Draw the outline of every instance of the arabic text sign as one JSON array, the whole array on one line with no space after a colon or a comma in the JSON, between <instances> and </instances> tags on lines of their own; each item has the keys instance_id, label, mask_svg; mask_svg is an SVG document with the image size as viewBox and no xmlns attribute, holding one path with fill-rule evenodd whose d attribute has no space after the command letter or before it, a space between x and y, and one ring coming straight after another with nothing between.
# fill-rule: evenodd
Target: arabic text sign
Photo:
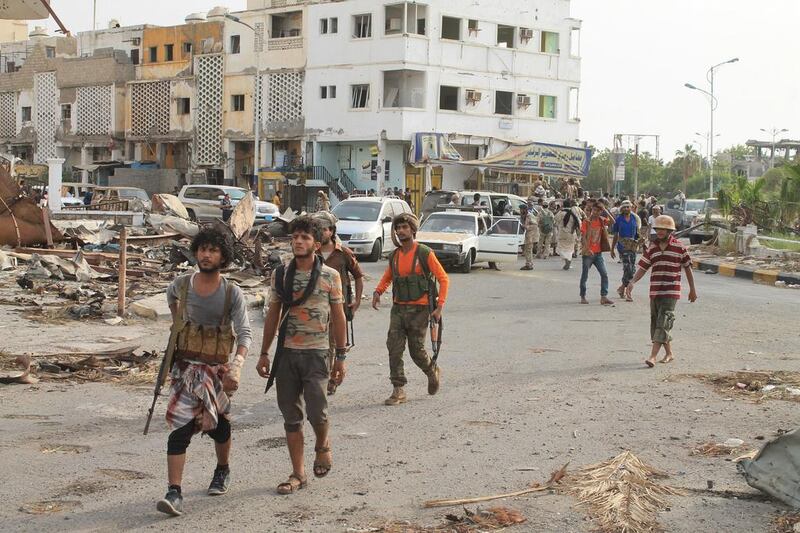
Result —
<instances>
[{"instance_id":1,"label":"arabic text sign","mask_svg":"<svg viewBox=\"0 0 800 533\"><path fill-rule=\"evenodd\" d=\"M488 167L496 170L508 172L531 173L540 172L550 174L562 174L578 176L588 176L592 153L590 149L579 148L541 143L530 143L528 144L511 146L502 152L478 161L470 161L465 164Z\"/></svg>"}]
</instances>

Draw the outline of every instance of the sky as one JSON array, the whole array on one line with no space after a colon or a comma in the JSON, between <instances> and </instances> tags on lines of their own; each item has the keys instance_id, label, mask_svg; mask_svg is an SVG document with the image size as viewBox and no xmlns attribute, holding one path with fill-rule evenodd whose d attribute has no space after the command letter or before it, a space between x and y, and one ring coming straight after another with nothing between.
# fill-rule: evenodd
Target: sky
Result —
<instances>
[{"instance_id":1,"label":"sky","mask_svg":"<svg viewBox=\"0 0 800 533\"><path fill-rule=\"evenodd\" d=\"M710 128L710 108L707 96L684 87L687 82L708 90L706 74L709 67L737 56L741 61L717 69L715 93L720 103L715 116L715 151L750 139L771 140L772 136L759 129L785 128L791 130L779 136L800 139L800 70L797 66L798 45L796 28L800 15L800 0L581 0L571 0L572 16L583 20L582 40L581 138L598 148L611 147L615 133L655 134L660 136L660 156L671 160L676 150L694 142L696 150L707 153L706 138ZM247 0L97 0L97 27L105 27L112 17L127 25L146 23L161 25L179 24L189 12L207 11L217 4L243 11ZM51 0L57 12L71 32L90 30L92 25L92 0ZM640 149L655 152L655 140L643 138ZM49 20L46 25L53 31L56 24Z\"/></svg>"}]
</instances>

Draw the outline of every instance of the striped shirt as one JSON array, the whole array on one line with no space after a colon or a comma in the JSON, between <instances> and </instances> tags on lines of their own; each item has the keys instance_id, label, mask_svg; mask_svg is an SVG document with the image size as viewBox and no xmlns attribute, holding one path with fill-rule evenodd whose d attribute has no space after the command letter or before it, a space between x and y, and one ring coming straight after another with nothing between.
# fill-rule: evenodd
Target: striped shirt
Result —
<instances>
[{"instance_id":1,"label":"striped shirt","mask_svg":"<svg viewBox=\"0 0 800 533\"><path fill-rule=\"evenodd\" d=\"M650 245L639 262L639 267L645 270L652 269L650 280L650 298L663 297L681 299L681 268L691 268L692 263L690 256L685 246L672 236L670 236L666 248L662 250L657 242Z\"/></svg>"}]
</instances>

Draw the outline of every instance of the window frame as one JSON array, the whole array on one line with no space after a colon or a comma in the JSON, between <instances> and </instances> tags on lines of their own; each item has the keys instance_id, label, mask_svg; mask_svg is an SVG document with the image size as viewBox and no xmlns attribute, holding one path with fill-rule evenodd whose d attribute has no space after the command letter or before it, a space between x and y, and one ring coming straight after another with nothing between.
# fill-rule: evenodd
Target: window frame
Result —
<instances>
[{"instance_id":1,"label":"window frame","mask_svg":"<svg viewBox=\"0 0 800 533\"><path fill-rule=\"evenodd\" d=\"M441 17L441 26L440 39L445 40L459 42L463 41L463 19L461 18L443 14ZM458 22L458 38L447 37L444 35L445 29L445 19L449 19Z\"/></svg>"},{"instance_id":2,"label":"window frame","mask_svg":"<svg viewBox=\"0 0 800 533\"><path fill-rule=\"evenodd\" d=\"M550 120L558 120L558 111L557 107L558 103L558 97L553 95L540 94L538 99L538 103L537 116L539 119ZM546 98L553 98L553 117L543 115L544 107L544 103Z\"/></svg>"},{"instance_id":3,"label":"window frame","mask_svg":"<svg viewBox=\"0 0 800 533\"><path fill-rule=\"evenodd\" d=\"M176 114L181 115L187 115L191 114L191 97L178 97L176 100Z\"/></svg>"},{"instance_id":4,"label":"window frame","mask_svg":"<svg viewBox=\"0 0 800 533\"><path fill-rule=\"evenodd\" d=\"M22 106L21 109L21 116L22 122L31 122L32 120L32 106ZM27 117L26 119L26 115L27 113Z\"/></svg>"},{"instance_id":5,"label":"window frame","mask_svg":"<svg viewBox=\"0 0 800 533\"><path fill-rule=\"evenodd\" d=\"M461 87L456 86L444 85L439 85L439 96L438 111L453 111L457 112L461 110L460 109ZM448 108L442 107L443 97L443 89L455 89L455 109Z\"/></svg>"},{"instance_id":6,"label":"window frame","mask_svg":"<svg viewBox=\"0 0 800 533\"><path fill-rule=\"evenodd\" d=\"M373 14L371 13L352 14L353 31L351 33L351 37L354 39L371 39L373 36ZM359 19L362 17L368 17L367 31L361 33L366 33L366 35L360 35L356 32L359 27Z\"/></svg>"},{"instance_id":7,"label":"window frame","mask_svg":"<svg viewBox=\"0 0 800 533\"><path fill-rule=\"evenodd\" d=\"M72 116L72 103L65 103L60 105L60 116L62 121L71 120Z\"/></svg>"},{"instance_id":8,"label":"window frame","mask_svg":"<svg viewBox=\"0 0 800 533\"><path fill-rule=\"evenodd\" d=\"M510 116L514 116L514 100L515 94L513 91L509 91L495 90L495 100L494 113L495 115ZM500 97L501 93L504 95L508 95L509 100L508 113L505 113L498 110L500 105Z\"/></svg>"},{"instance_id":9,"label":"window frame","mask_svg":"<svg viewBox=\"0 0 800 533\"><path fill-rule=\"evenodd\" d=\"M504 24L497 24L495 44L497 47L509 49L513 49L517 48L518 42L518 31L517 27ZM510 45L506 45L505 47L501 46L500 33L502 28L508 29L512 29L512 34L511 38Z\"/></svg>"},{"instance_id":10,"label":"window frame","mask_svg":"<svg viewBox=\"0 0 800 533\"><path fill-rule=\"evenodd\" d=\"M174 61L174 44L172 43L166 43L168 44L164 44L164 60L165 62L169 62Z\"/></svg>"},{"instance_id":11,"label":"window frame","mask_svg":"<svg viewBox=\"0 0 800 533\"><path fill-rule=\"evenodd\" d=\"M539 52L544 54L555 55L560 55L560 33L555 31L542 30L540 33L540 43ZM555 34L556 44L556 51L552 52L547 50L547 37Z\"/></svg>"},{"instance_id":12,"label":"window frame","mask_svg":"<svg viewBox=\"0 0 800 533\"><path fill-rule=\"evenodd\" d=\"M233 35L230 35L229 42L229 54L233 55L237 55L241 53L241 35L237 34Z\"/></svg>"},{"instance_id":13,"label":"window frame","mask_svg":"<svg viewBox=\"0 0 800 533\"><path fill-rule=\"evenodd\" d=\"M351 84L350 87L351 88L350 95L351 96L350 103L350 110L366 110L370 109L371 89L371 84L367 83L362 83L360 84ZM366 93L363 106L356 106L356 95L355 91L358 89L362 89L366 87Z\"/></svg>"},{"instance_id":14,"label":"window frame","mask_svg":"<svg viewBox=\"0 0 800 533\"><path fill-rule=\"evenodd\" d=\"M246 108L245 101L245 94L231 94L231 112L244 112Z\"/></svg>"},{"instance_id":15,"label":"window frame","mask_svg":"<svg viewBox=\"0 0 800 533\"><path fill-rule=\"evenodd\" d=\"M182 45L182 52L184 55L188 55L192 54L193 48L193 43L191 42L183 42Z\"/></svg>"},{"instance_id":16,"label":"window frame","mask_svg":"<svg viewBox=\"0 0 800 533\"><path fill-rule=\"evenodd\" d=\"M156 46L150 46L149 49L148 57L149 63L158 63L158 47Z\"/></svg>"}]
</instances>

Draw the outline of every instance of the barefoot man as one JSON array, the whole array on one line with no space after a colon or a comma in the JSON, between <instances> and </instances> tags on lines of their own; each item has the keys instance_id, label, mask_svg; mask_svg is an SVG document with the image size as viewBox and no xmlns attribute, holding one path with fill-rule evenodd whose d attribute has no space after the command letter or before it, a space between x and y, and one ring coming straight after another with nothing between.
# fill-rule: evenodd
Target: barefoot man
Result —
<instances>
[{"instance_id":1,"label":"barefoot man","mask_svg":"<svg viewBox=\"0 0 800 533\"><path fill-rule=\"evenodd\" d=\"M325 477L333 467L329 437L327 387L330 378L340 385L345 376L346 342L346 322L343 306L342 285L337 271L324 265L321 257L317 255L322 242L322 226L308 215L293 219L289 226L294 257L291 262L276 269L274 274L260 357L257 366L258 375L276 383L278 406L283 416L289 452L293 470L288 479L276 487L279 494L291 494L305 487L307 483L304 464L303 405L316 437L314 475L319 478ZM335 343L335 360L331 370L328 363L329 327L333 328ZM278 339L275 360L270 368L269 349L277 331Z\"/></svg>"},{"instance_id":2,"label":"barefoot man","mask_svg":"<svg viewBox=\"0 0 800 533\"><path fill-rule=\"evenodd\" d=\"M685 271L690 290L689 301L693 303L697 300L691 259L685 246L672 235L676 228L674 221L670 216L663 215L657 217L654 221L653 227L656 233L656 239L648 248L641 258L638 271L626 289L626 295L630 299L635 284L643 277L648 269L652 269L650 281L651 323L650 327L652 344L651 356L645 361L649 368L654 367L658 353L663 345L666 354L660 363L670 363L674 357L671 344L672 338L670 333L674 324L676 304L681 296L681 268Z\"/></svg>"}]
</instances>

